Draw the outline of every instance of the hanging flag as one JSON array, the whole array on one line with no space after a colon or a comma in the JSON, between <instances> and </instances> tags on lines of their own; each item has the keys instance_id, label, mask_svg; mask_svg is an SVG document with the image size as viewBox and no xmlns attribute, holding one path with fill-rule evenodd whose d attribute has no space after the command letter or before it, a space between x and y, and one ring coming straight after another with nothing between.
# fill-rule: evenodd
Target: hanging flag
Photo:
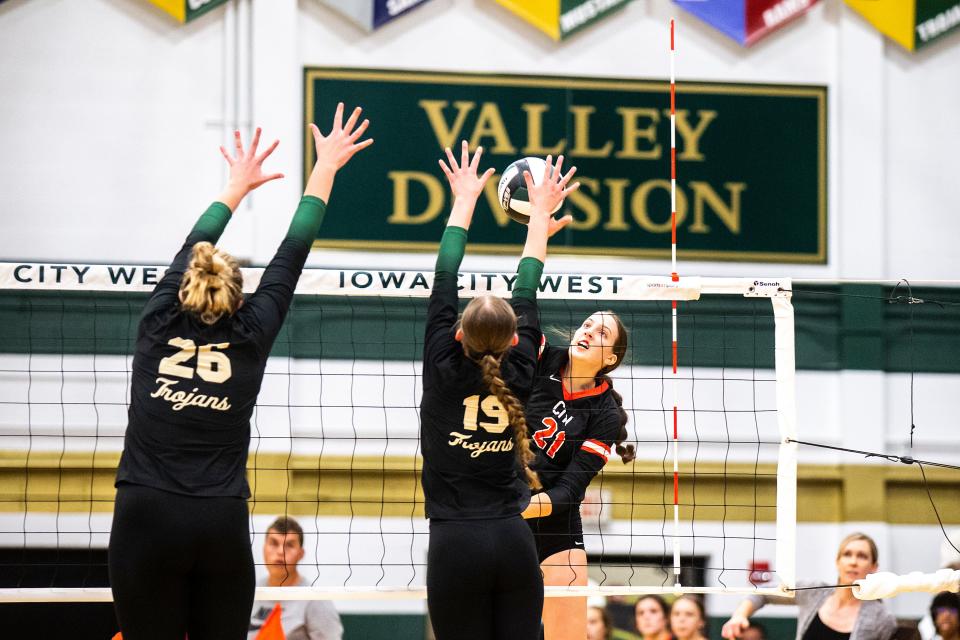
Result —
<instances>
[{"instance_id":1,"label":"hanging flag","mask_svg":"<svg viewBox=\"0 0 960 640\"><path fill-rule=\"evenodd\" d=\"M220 5L224 4L227 0L148 0L153 4L160 8L182 23L188 22Z\"/></svg>"},{"instance_id":2,"label":"hanging flag","mask_svg":"<svg viewBox=\"0 0 960 640\"><path fill-rule=\"evenodd\" d=\"M749 46L803 14L820 0L674 0L675 4L709 24L744 46Z\"/></svg>"},{"instance_id":3,"label":"hanging flag","mask_svg":"<svg viewBox=\"0 0 960 640\"><path fill-rule=\"evenodd\" d=\"M862 15L882 33L910 51L923 47L960 27L960 1L956 0L845 0L848 5Z\"/></svg>"},{"instance_id":4,"label":"hanging flag","mask_svg":"<svg viewBox=\"0 0 960 640\"><path fill-rule=\"evenodd\" d=\"M319 0L323 4L334 9L367 31L372 31L419 6L425 4L430 0Z\"/></svg>"},{"instance_id":5,"label":"hanging flag","mask_svg":"<svg viewBox=\"0 0 960 640\"><path fill-rule=\"evenodd\" d=\"M614 12L622 8L632 0L497 0L495 1L545 33L555 40L562 40Z\"/></svg>"},{"instance_id":6,"label":"hanging flag","mask_svg":"<svg viewBox=\"0 0 960 640\"><path fill-rule=\"evenodd\" d=\"M257 635L255 640L285 640L285 635L281 623L282 610L281 603L277 602L272 610L264 622Z\"/></svg>"}]
</instances>

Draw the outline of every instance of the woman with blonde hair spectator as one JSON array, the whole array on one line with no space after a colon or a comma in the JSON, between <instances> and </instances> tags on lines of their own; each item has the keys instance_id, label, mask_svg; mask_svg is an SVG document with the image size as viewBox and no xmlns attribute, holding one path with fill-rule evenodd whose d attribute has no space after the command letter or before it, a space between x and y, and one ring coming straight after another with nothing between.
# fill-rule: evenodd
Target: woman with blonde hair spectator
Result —
<instances>
[{"instance_id":1,"label":"woman with blonde hair spectator","mask_svg":"<svg viewBox=\"0 0 960 640\"><path fill-rule=\"evenodd\" d=\"M723 627L722 638L738 638L749 623L749 616L767 603L794 604L798 606L798 622L796 640L889 640L896 631L896 621L879 600L865 601L857 600L849 588L831 588L823 581L798 583L795 599L755 595L741 602L735 613ZM878 570L878 552L876 543L864 533L852 533L842 540L836 557L837 581L833 584L850 584Z\"/></svg>"}]
</instances>

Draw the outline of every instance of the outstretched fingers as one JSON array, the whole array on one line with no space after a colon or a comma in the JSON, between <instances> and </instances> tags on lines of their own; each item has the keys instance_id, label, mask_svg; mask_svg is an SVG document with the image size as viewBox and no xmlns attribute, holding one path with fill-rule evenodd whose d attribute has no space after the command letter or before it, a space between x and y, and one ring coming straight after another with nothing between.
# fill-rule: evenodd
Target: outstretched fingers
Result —
<instances>
[{"instance_id":1,"label":"outstretched fingers","mask_svg":"<svg viewBox=\"0 0 960 640\"><path fill-rule=\"evenodd\" d=\"M577 182L563 189L562 193L562 197L565 198L571 193L579 189L581 183Z\"/></svg>"},{"instance_id":2,"label":"outstretched fingers","mask_svg":"<svg viewBox=\"0 0 960 640\"><path fill-rule=\"evenodd\" d=\"M264 160L270 156L279 144L279 140L275 140L263 153L256 157L257 164L261 164Z\"/></svg>"},{"instance_id":3,"label":"outstretched fingers","mask_svg":"<svg viewBox=\"0 0 960 640\"><path fill-rule=\"evenodd\" d=\"M221 153L226 160L229 166L233 166L235 161L231 157L222 144L219 148Z\"/></svg>"},{"instance_id":4,"label":"outstretched fingers","mask_svg":"<svg viewBox=\"0 0 960 640\"><path fill-rule=\"evenodd\" d=\"M445 152L449 165L450 169L455 172L461 167L458 165L450 147L446 147Z\"/></svg>"},{"instance_id":5,"label":"outstretched fingers","mask_svg":"<svg viewBox=\"0 0 960 640\"><path fill-rule=\"evenodd\" d=\"M482 146L478 146L477 150L476 150L470 163L470 166L474 173L476 173L479 167L479 162L483 152Z\"/></svg>"},{"instance_id":6,"label":"outstretched fingers","mask_svg":"<svg viewBox=\"0 0 960 640\"><path fill-rule=\"evenodd\" d=\"M261 128L257 127L255 130L254 136L250 147L247 152L250 157L255 157L259 143L261 134Z\"/></svg>"},{"instance_id":7,"label":"outstretched fingers","mask_svg":"<svg viewBox=\"0 0 960 640\"><path fill-rule=\"evenodd\" d=\"M365 132L369 125L369 121L370 120L366 119L348 136L348 140L352 143L354 142Z\"/></svg>"},{"instance_id":8,"label":"outstretched fingers","mask_svg":"<svg viewBox=\"0 0 960 640\"><path fill-rule=\"evenodd\" d=\"M453 171L449 168L447 164L443 159L439 159L438 162L442 170L448 181L453 179L454 177Z\"/></svg>"},{"instance_id":9,"label":"outstretched fingers","mask_svg":"<svg viewBox=\"0 0 960 640\"><path fill-rule=\"evenodd\" d=\"M562 174L562 167L564 160L564 155L558 156L557 161L552 170L548 177L557 182Z\"/></svg>"},{"instance_id":10,"label":"outstretched fingers","mask_svg":"<svg viewBox=\"0 0 960 640\"><path fill-rule=\"evenodd\" d=\"M343 126L343 122L344 102L338 102L335 112L334 116L333 125L333 131L342 130Z\"/></svg>"},{"instance_id":11,"label":"outstretched fingers","mask_svg":"<svg viewBox=\"0 0 960 640\"><path fill-rule=\"evenodd\" d=\"M461 144L461 158L460 167L461 169L466 168L470 165L470 159L468 143L466 140L463 140Z\"/></svg>"},{"instance_id":12,"label":"outstretched fingers","mask_svg":"<svg viewBox=\"0 0 960 640\"><path fill-rule=\"evenodd\" d=\"M353 129L356 125L362 112L362 107L357 106L351 113L344 127L344 131L349 134Z\"/></svg>"},{"instance_id":13,"label":"outstretched fingers","mask_svg":"<svg viewBox=\"0 0 960 640\"><path fill-rule=\"evenodd\" d=\"M236 157L237 160L241 159L244 155L244 151L242 141L241 132L238 130L234 130L234 141Z\"/></svg>"},{"instance_id":14,"label":"outstretched fingers","mask_svg":"<svg viewBox=\"0 0 960 640\"><path fill-rule=\"evenodd\" d=\"M374 138L369 138L354 144L351 148L351 156L357 152L368 147L374 143Z\"/></svg>"}]
</instances>

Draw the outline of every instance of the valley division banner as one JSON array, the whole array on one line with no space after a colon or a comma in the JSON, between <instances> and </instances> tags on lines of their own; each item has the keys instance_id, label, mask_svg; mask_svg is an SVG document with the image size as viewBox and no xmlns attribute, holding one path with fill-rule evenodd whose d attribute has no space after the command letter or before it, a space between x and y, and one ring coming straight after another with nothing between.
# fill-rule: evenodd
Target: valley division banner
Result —
<instances>
[{"instance_id":1,"label":"valley division banner","mask_svg":"<svg viewBox=\"0 0 960 640\"><path fill-rule=\"evenodd\" d=\"M337 102L363 106L375 144L337 177L337 190L315 246L371 250L436 251L451 204L449 189L437 163L445 147L457 148L461 139L468 140L471 150L483 145L482 169L492 166L497 169L478 205L470 232L470 252L519 254L526 230L508 218L498 204L496 190L500 172L520 156L566 155L566 166L576 164L581 188L567 199L566 208L575 221L551 241L551 254L607 255L668 258L670 251L670 144L668 83L664 81L319 68L306 68L304 119L326 130ZM679 256L686 259L808 263L826 264L826 86L681 83L677 99L677 200ZM304 172L314 165L312 140L304 136Z\"/></svg>"}]
</instances>

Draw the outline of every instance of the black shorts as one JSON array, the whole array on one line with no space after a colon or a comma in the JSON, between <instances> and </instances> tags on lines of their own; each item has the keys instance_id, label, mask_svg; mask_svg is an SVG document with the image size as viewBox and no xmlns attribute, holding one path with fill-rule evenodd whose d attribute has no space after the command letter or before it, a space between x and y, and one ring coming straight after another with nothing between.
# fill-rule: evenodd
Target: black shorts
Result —
<instances>
[{"instance_id":1,"label":"black shorts","mask_svg":"<svg viewBox=\"0 0 960 640\"><path fill-rule=\"evenodd\" d=\"M432 519L430 523L427 582L428 608L435 636L439 640L538 640L543 602L543 575L537 562L532 536L518 514L509 518L482 520L447 521Z\"/></svg>"},{"instance_id":2,"label":"black shorts","mask_svg":"<svg viewBox=\"0 0 960 640\"><path fill-rule=\"evenodd\" d=\"M108 558L110 580L117 616L125 640L165 640L189 636L190 640L246 640L255 589L255 576L249 533L247 500L239 497L192 497L137 485L121 484L117 491Z\"/></svg>"},{"instance_id":3,"label":"black shorts","mask_svg":"<svg viewBox=\"0 0 960 640\"><path fill-rule=\"evenodd\" d=\"M541 563L549 557L557 553L571 549L584 549L583 528L578 505L559 512L555 512L546 517L528 519L527 522L534 534L539 562Z\"/></svg>"}]
</instances>

